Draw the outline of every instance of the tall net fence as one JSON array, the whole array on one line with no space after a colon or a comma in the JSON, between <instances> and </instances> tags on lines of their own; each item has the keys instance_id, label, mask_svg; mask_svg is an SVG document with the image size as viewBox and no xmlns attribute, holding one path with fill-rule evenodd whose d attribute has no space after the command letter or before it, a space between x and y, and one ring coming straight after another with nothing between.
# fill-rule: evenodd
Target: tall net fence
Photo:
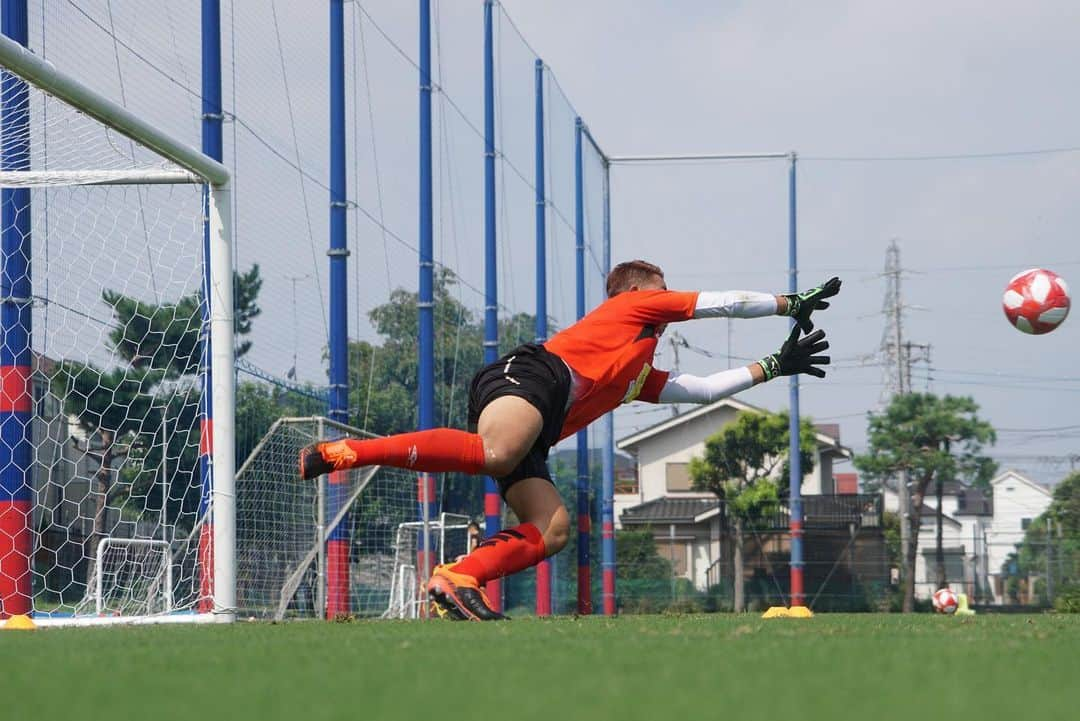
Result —
<instances>
[{"instance_id":1,"label":"tall net fence","mask_svg":"<svg viewBox=\"0 0 1080 721\"><path fill-rule=\"evenodd\" d=\"M195 609L208 600L198 559L200 527L206 517L200 438L203 396L200 362L206 306L204 289L203 224L206 187L181 168L5 71L2 96L5 119L0 159L2 165L5 296L4 321L0 552L3 612L60 616L143 615Z\"/></svg>"}]
</instances>

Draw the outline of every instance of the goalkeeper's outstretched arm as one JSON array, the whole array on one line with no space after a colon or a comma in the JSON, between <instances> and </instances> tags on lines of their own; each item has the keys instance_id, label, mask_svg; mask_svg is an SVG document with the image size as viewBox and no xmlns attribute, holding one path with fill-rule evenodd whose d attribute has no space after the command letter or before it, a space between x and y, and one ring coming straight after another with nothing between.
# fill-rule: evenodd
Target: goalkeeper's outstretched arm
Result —
<instances>
[{"instance_id":1,"label":"goalkeeper's outstretched arm","mask_svg":"<svg viewBox=\"0 0 1080 721\"><path fill-rule=\"evenodd\" d=\"M723 371L704 377L683 373L670 373L659 391L657 401L661 403L697 403L706 404L730 396L778 376L803 373L824 379L826 371L821 367L830 364L830 356L819 355L830 347L823 330L819 330L799 339L800 328L796 325L779 351L747 366Z\"/></svg>"},{"instance_id":2,"label":"goalkeeper's outstretched arm","mask_svg":"<svg viewBox=\"0 0 1080 721\"><path fill-rule=\"evenodd\" d=\"M698 295L692 318L756 318L772 315L793 316L803 331L808 333L814 328L809 316L813 311L827 309L830 305L825 299L837 295L842 282L836 277L810 290L799 293L776 295L750 291L701 291Z\"/></svg>"}]
</instances>

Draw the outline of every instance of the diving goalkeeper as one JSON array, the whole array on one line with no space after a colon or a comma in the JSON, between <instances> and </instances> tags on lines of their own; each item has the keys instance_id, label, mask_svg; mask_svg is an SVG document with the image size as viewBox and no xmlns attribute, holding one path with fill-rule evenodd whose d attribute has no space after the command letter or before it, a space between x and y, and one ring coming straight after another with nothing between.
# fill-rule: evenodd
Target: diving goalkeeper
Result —
<instances>
[{"instance_id":1,"label":"diving goalkeeper","mask_svg":"<svg viewBox=\"0 0 1080 721\"><path fill-rule=\"evenodd\" d=\"M638 259L618 265L607 275L607 300L575 324L541 344L524 344L479 371L471 382L468 413L469 431L441 428L364 440L349 439L312 444L300 451L300 474L306 480L335 470L383 464L423 472L461 472L492 476L521 525L500 531L458 562L436 566L427 587L430 596L453 618L483 621L503 619L481 589L487 581L519 572L562 550L570 533L569 515L554 485L546 463L550 447L622 404L637 400L652 403L709 403L780 376L803 373L823 378L831 358L820 354L829 347L822 330L813 331L811 312L829 307L826 299L839 293L841 282L837 277L808 292L776 295L753 292L668 291L661 268ZM757 318L770 315L792 316L797 322L779 351L749 365L702 377L654 369L652 365L658 341L668 323L719 317Z\"/></svg>"}]
</instances>

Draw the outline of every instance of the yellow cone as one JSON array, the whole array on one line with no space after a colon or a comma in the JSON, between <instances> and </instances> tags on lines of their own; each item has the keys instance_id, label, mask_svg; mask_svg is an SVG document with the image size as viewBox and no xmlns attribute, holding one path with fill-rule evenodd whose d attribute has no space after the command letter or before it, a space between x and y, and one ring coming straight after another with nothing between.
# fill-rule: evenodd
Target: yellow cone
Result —
<instances>
[{"instance_id":1,"label":"yellow cone","mask_svg":"<svg viewBox=\"0 0 1080 721\"><path fill-rule=\"evenodd\" d=\"M975 615L975 611L969 608L969 603L967 595L963 593L957 594L958 600L958 604L955 613L956 616L970 616Z\"/></svg>"},{"instance_id":2,"label":"yellow cone","mask_svg":"<svg viewBox=\"0 0 1080 721\"><path fill-rule=\"evenodd\" d=\"M761 617L765 619L772 618L780 618L789 616L789 612L787 608L782 606L776 606L772 607L769 607L766 612Z\"/></svg>"},{"instance_id":3,"label":"yellow cone","mask_svg":"<svg viewBox=\"0 0 1080 721\"><path fill-rule=\"evenodd\" d=\"M813 617L812 611L808 608L804 606L793 606L790 609L782 606L775 606L769 608L762 616L763 619L774 618L809 618Z\"/></svg>"},{"instance_id":4,"label":"yellow cone","mask_svg":"<svg viewBox=\"0 0 1080 721\"><path fill-rule=\"evenodd\" d=\"M34 630L38 627L28 615L17 614L9 617L2 627L5 630Z\"/></svg>"}]
</instances>

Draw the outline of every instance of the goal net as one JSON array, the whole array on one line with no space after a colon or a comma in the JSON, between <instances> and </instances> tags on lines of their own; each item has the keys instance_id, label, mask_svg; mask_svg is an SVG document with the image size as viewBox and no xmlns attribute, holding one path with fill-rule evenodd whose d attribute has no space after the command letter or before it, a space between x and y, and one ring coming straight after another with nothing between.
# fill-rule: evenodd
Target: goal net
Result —
<instances>
[{"instance_id":1,"label":"goal net","mask_svg":"<svg viewBox=\"0 0 1080 721\"><path fill-rule=\"evenodd\" d=\"M0 547L0 615L33 614L40 623L179 615L228 618L231 611L231 513L228 504L213 507L214 490L231 494L232 440L232 308L224 169L47 65L7 38L0 38L0 185L2 189L0 321ZM207 389L210 367L214 370L212 403ZM218 428L213 428L211 406L217 410Z\"/></svg>"},{"instance_id":2,"label":"goal net","mask_svg":"<svg viewBox=\"0 0 1080 721\"><path fill-rule=\"evenodd\" d=\"M421 546L426 524L417 520L419 511L416 473L388 467L368 467L333 473L308 481L298 480L297 459L301 448L315 441L372 435L325 418L284 418L277 420L237 471L237 605L241 616L279 620L289 618L332 618L339 615L405 618L418 617L424 598ZM425 531L431 539L432 563L440 563L465 553L469 518L441 513L428 520Z\"/></svg>"}]
</instances>

